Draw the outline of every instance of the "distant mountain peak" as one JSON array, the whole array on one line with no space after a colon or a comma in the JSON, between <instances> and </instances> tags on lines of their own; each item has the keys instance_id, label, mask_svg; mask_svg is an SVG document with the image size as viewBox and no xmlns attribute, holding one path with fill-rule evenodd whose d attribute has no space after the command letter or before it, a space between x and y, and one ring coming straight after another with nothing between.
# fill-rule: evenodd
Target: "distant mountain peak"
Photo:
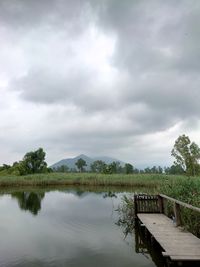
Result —
<instances>
[{"instance_id":1,"label":"distant mountain peak","mask_svg":"<svg viewBox=\"0 0 200 267\"><path fill-rule=\"evenodd\" d=\"M90 157L84 154L81 154L75 157L76 158L90 158Z\"/></svg>"},{"instance_id":2,"label":"distant mountain peak","mask_svg":"<svg viewBox=\"0 0 200 267\"><path fill-rule=\"evenodd\" d=\"M114 158L106 156L92 157L90 157L84 154L81 154L73 158L69 158L61 160L52 165L51 168L55 168L59 167L63 165L67 166L71 169L76 169L77 166L74 164L78 161L77 160L81 158L86 161L87 166L86 169L89 170L90 170L90 166L94 161L99 160L103 161L107 164L109 164L114 161L120 162L120 163L123 167L125 163L124 162Z\"/></svg>"}]
</instances>

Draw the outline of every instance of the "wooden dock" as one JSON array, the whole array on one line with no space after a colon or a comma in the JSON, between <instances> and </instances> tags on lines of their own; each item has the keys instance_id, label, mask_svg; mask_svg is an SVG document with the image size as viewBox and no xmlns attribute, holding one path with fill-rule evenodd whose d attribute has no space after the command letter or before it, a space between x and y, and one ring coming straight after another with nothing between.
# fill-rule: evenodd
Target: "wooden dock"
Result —
<instances>
[{"instance_id":1,"label":"wooden dock","mask_svg":"<svg viewBox=\"0 0 200 267\"><path fill-rule=\"evenodd\" d=\"M141 225L145 227L153 238L157 241L162 248L163 252L162 251L163 256L168 258L172 261L181 262L200 262L200 239L195 236L187 231L185 231L181 226L180 205L194 210L200 212L200 209L179 201L163 195L154 196L140 195L136 195L134 199L135 205L135 215L139 220ZM163 199L173 201L174 203L174 221L166 216L164 213L164 204Z\"/></svg>"}]
</instances>

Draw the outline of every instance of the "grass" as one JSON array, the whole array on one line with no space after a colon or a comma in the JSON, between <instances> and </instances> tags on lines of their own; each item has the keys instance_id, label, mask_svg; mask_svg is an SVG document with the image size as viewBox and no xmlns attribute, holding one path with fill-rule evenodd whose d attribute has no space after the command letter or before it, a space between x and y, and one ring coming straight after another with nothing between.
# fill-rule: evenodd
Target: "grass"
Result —
<instances>
[{"instance_id":1,"label":"grass","mask_svg":"<svg viewBox=\"0 0 200 267\"><path fill-rule=\"evenodd\" d=\"M33 186L64 185L80 185L103 186L116 186L147 187L145 186L152 187L158 187L165 183L174 179L174 176L170 176L155 174L136 174L132 175L116 174L105 174L83 173L49 173L47 174L38 174L22 176L4 175L0 176L0 186ZM175 178L178 179L178 177Z\"/></svg>"},{"instance_id":2,"label":"grass","mask_svg":"<svg viewBox=\"0 0 200 267\"><path fill-rule=\"evenodd\" d=\"M161 192L169 196L192 205L200 207L200 178L198 177L189 178L187 177L182 177L181 179L175 178L177 179L172 180L169 182L164 184L160 189Z\"/></svg>"},{"instance_id":3,"label":"grass","mask_svg":"<svg viewBox=\"0 0 200 267\"><path fill-rule=\"evenodd\" d=\"M160 190L163 193L174 198L182 201L197 207L200 207L200 178L188 178L184 177L180 180L176 179L170 183L165 184ZM181 212L181 220L184 227L185 228L199 237L200 237L200 213L180 206ZM168 214L173 212L173 210L172 203L168 203L168 208L167 206Z\"/></svg>"}]
</instances>

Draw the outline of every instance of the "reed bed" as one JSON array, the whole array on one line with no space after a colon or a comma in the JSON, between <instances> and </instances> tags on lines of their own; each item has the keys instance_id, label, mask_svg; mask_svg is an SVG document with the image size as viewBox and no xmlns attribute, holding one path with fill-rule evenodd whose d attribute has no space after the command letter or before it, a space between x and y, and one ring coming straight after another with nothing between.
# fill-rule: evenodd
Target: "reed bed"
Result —
<instances>
[{"instance_id":1,"label":"reed bed","mask_svg":"<svg viewBox=\"0 0 200 267\"><path fill-rule=\"evenodd\" d=\"M177 179L173 180L169 183L166 184L159 190L163 193L169 196L179 200L197 207L200 207L200 178L198 177L194 177L190 178L186 177L182 177L182 179ZM189 209L181 207L181 219L183 227L200 238L200 213ZM172 203L168 203L168 213L172 213L173 212L173 208Z\"/></svg>"},{"instance_id":2,"label":"reed bed","mask_svg":"<svg viewBox=\"0 0 200 267\"><path fill-rule=\"evenodd\" d=\"M14 176L12 175L0 176L0 187L7 186L37 186L60 185L82 185L105 186L128 186L147 187L145 186L152 187L160 187L164 182L164 184L174 179L174 176L161 175L157 174L136 174L132 175L116 174L106 174L84 173L50 173L46 174L38 174L22 176Z\"/></svg>"}]
</instances>

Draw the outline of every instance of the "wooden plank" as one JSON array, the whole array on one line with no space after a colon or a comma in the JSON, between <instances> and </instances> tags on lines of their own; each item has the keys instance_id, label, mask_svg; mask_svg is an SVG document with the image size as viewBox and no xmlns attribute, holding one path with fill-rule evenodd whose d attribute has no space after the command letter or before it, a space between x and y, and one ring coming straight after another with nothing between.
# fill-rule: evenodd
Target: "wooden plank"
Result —
<instances>
[{"instance_id":1,"label":"wooden plank","mask_svg":"<svg viewBox=\"0 0 200 267\"><path fill-rule=\"evenodd\" d=\"M186 261L186 260L190 261L194 260L196 261L200 261L200 239L188 232L184 231L180 227L176 227L173 223L172 220L167 217L163 214L146 214L142 213L137 215L139 219L145 226L151 234L157 241L161 246L163 248L164 252L163 252L165 256L169 256L173 260Z\"/></svg>"},{"instance_id":2,"label":"wooden plank","mask_svg":"<svg viewBox=\"0 0 200 267\"><path fill-rule=\"evenodd\" d=\"M179 256L181 255L173 255L169 257L172 259L170 260L177 261L199 261L199 256L192 256L192 257L185 255L187 256L183 255Z\"/></svg>"},{"instance_id":3,"label":"wooden plank","mask_svg":"<svg viewBox=\"0 0 200 267\"><path fill-rule=\"evenodd\" d=\"M176 257L184 256L184 259L186 257L191 258L191 256L194 257L194 256L199 258L200 254L194 255L193 254L188 252L188 254L186 251L186 254L182 253L184 254L179 253L179 255L176 255L176 254L172 252L173 253L162 252L162 255L166 257L167 257L171 256L169 257L174 256L172 257L178 256Z\"/></svg>"}]
</instances>

